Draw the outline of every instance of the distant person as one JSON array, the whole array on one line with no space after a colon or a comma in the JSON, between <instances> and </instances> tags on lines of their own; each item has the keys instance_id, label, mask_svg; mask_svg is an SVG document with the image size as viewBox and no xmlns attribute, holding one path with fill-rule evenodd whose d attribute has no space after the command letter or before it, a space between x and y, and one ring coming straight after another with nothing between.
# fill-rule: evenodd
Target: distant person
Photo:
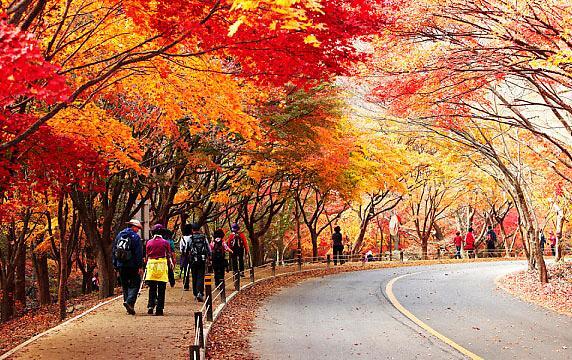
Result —
<instances>
[{"instance_id":1,"label":"distant person","mask_svg":"<svg viewBox=\"0 0 572 360\"><path fill-rule=\"evenodd\" d=\"M99 276L97 271L95 271L91 280L92 290L95 291L99 291Z\"/></svg>"},{"instance_id":2,"label":"distant person","mask_svg":"<svg viewBox=\"0 0 572 360\"><path fill-rule=\"evenodd\" d=\"M549 238L551 250L552 256L556 256L556 250L557 238L552 230L551 232L550 230L550 234Z\"/></svg>"},{"instance_id":3,"label":"distant person","mask_svg":"<svg viewBox=\"0 0 572 360\"><path fill-rule=\"evenodd\" d=\"M374 258L372 250L368 250L364 256L364 262L370 262L374 260Z\"/></svg>"},{"instance_id":4,"label":"distant person","mask_svg":"<svg viewBox=\"0 0 572 360\"><path fill-rule=\"evenodd\" d=\"M469 227L469 228L464 240L465 243L464 248L467 252L468 258L474 257L472 258L476 258L475 251L475 240L472 227Z\"/></svg>"},{"instance_id":5,"label":"distant person","mask_svg":"<svg viewBox=\"0 0 572 360\"><path fill-rule=\"evenodd\" d=\"M117 235L112 244L112 262L114 267L119 273L122 289L124 302L123 304L129 315L135 315L135 305L141 281L141 269L143 265L143 251L141 237L137 234L142 228L140 221L135 219L128 221L128 226Z\"/></svg>"},{"instance_id":6,"label":"distant person","mask_svg":"<svg viewBox=\"0 0 572 360\"><path fill-rule=\"evenodd\" d=\"M183 280L184 290L189 291L190 273L190 260L189 258L190 254L190 250L189 246L191 242L192 232L192 224L185 224L182 228L182 237L179 245L181 254L180 263L180 276Z\"/></svg>"},{"instance_id":7,"label":"distant person","mask_svg":"<svg viewBox=\"0 0 572 360\"><path fill-rule=\"evenodd\" d=\"M156 227L152 232L153 237L146 243L146 252L147 256L146 263L146 274L145 278L146 282L149 287L148 314L152 315L154 311L156 316L162 316L164 309L166 284L169 280L168 274L169 266L171 259L171 250L170 243L162 237L164 228L160 227Z\"/></svg>"},{"instance_id":8,"label":"distant person","mask_svg":"<svg viewBox=\"0 0 572 360\"><path fill-rule=\"evenodd\" d=\"M188 253L189 262L191 271L193 294L198 302L204 301L204 279L207 261L211 256L210 245L206 236L200 230L200 225L196 223L192 223L192 233L190 237L190 241L187 245L186 250ZM188 289L188 282L184 288Z\"/></svg>"},{"instance_id":9,"label":"distant person","mask_svg":"<svg viewBox=\"0 0 572 360\"><path fill-rule=\"evenodd\" d=\"M247 239L245 235L241 232L238 224L235 223L231 225L231 233L229 237L227 245L232 250L231 255L231 260L232 268L234 272L240 272L240 276L244 276L244 258L249 252Z\"/></svg>"},{"instance_id":10,"label":"distant person","mask_svg":"<svg viewBox=\"0 0 572 360\"><path fill-rule=\"evenodd\" d=\"M233 254L232 251L227 244L223 239L225 235L223 229L216 229L213 234L213 240L210 245L211 253L212 264L215 280L215 286L217 286L224 280L225 269L227 266L226 252Z\"/></svg>"},{"instance_id":11,"label":"distant person","mask_svg":"<svg viewBox=\"0 0 572 360\"><path fill-rule=\"evenodd\" d=\"M487 253L488 257L493 257L496 246L497 236L495 232L492 227L492 226L488 225L488 230L486 234L486 239Z\"/></svg>"},{"instance_id":12,"label":"distant person","mask_svg":"<svg viewBox=\"0 0 572 360\"><path fill-rule=\"evenodd\" d=\"M457 230L456 235L453 240L456 249L455 258L456 259L460 259L462 258L461 254L461 250L463 241L463 239L460 235L460 232L458 231Z\"/></svg>"},{"instance_id":13,"label":"distant person","mask_svg":"<svg viewBox=\"0 0 572 360\"><path fill-rule=\"evenodd\" d=\"M343 238L341 232L341 228L337 225L334 229L334 233L332 235L332 246L334 262L334 265L337 265L338 260L342 265L342 259L344 247L343 242Z\"/></svg>"},{"instance_id":14,"label":"distant person","mask_svg":"<svg viewBox=\"0 0 572 360\"><path fill-rule=\"evenodd\" d=\"M545 255L544 254L544 252L546 241L546 239L544 234L541 230L540 237L540 246L541 254Z\"/></svg>"}]
</instances>

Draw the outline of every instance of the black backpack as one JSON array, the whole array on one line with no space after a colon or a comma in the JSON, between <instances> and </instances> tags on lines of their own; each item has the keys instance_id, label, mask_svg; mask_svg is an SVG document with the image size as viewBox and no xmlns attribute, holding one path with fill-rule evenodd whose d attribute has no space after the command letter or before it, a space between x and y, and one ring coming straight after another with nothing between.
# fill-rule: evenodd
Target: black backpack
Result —
<instances>
[{"instance_id":1,"label":"black backpack","mask_svg":"<svg viewBox=\"0 0 572 360\"><path fill-rule=\"evenodd\" d=\"M192 264L200 262L205 262L209 252L207 248L208 245L204 234L194 234L191 236L190 243L187 247L187 251L189 258L190 263Z\"/></svg>"},{"instance_id":2,"label":"black backpack","mask_svg":"<svg viewBox=\"0 0 572 360\"><path fill-rule=\"evenodd\" d=\"M115 257L118 260L124 263L130 261L133 255L132 252L132 238L126 233L122 232L118 235L118 239L116 240Z\"/></svg>"},{"instance_id":3,"label":"black backpack","mask_svg":"<svg viewBox=\"0 0 572 360\"><path fill-rule=\"evenodd\" d=\"M212 252L212 258L213 262L221 263L224 262L225 258L224 246L222 240L220 241L214 241L214 244Z\"/></svg>"},{"instance_id":4,"label":"black backpack","mask_svg":"<svg viewBox=\"0 0 572 360\"><path fill-rule=\"evenodd\" d=\"M233 251L240 251L243 247L244 244L243 243L242 239L239 234L233 232L232 234L231 247Z\"/></svg>"}]
</instances>

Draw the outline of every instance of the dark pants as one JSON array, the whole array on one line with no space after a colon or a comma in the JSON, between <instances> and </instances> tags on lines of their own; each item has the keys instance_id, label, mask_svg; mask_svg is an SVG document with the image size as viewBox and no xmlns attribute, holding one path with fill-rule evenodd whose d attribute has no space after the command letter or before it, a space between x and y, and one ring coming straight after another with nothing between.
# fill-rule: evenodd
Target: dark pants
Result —
<instances>
[{"instance_id":1,"label":"dark pants","mask_svg":"<svg viewBox=\"0 0 572 360\"><path fill-rule=\"evenodd\" d=\"M556 256L556 246L554 245L550 245L551 247L552 256Z\"/></svg>"},{"instance_id":2,"label":"dark pants","mask_svg":"<svg viewBox=\"0 0 572 360\"><path fill-rule=\"evenodd\" d=\"M199 294L204 295L204 280L206 263L202 262L196 262L191 265L192 282L193 292L194 296L198 296ZM188 287L188 282L187 285Z\"/></svg>"},{"instance_id":3,"label":"dark pants","mask_svg":"<svg viewBox=\"0 0 572 360\"><path fill-rule=\"evenodd\" d=\"M166 286L166 282L154 281L150 280L146 282L149 287L149 298L147 307L150 309L156 308L157 311L162 311L164 308Z\"/></svg>"},{"instance_id":4,"label":"dark pants","mask_svg":"<svg viewBox=\"0 0 572 360\"><path fill-rule=\"evenodd\" d=\"M233 250L233 252L231 256L232 268L234 272L236 272L240 271L241 273L244 272L244 249L235 249L237 250Z\"/></svg>"},{"instance_id":5,"label":"dark pants","mask_svg":"<svg viewBox=\"0 0 572 360\"><path fill-rule=\"evenodd\" d=\"M492 244L488 243L487 246L487 253L488 257L492 257L494 256L495 248L494 243Z\"/></svg>"},{"instance_id":6,"label":"dark pants","mask_svg":"<svg viewBox=\"0 0 572 360\"><path fill-rule=\"evenodd\" d=\"M141 282L141 278L139 274L139 270L136 268L120 268L119 273L122 287L124 302L134 306L136 302L139 289Z\"/></svg>"},{"instance_id":7,"label":"dark pants","mask_svg":"<svg viewBox=\"0 0 572 360\"><path fill-rule=\"evenodd\" d=\"M475 250L473 249L465 249L467 250L467 254L468 258L476 258Z\"/></svg>"},{"instance_id":8,"label":"dark pants","mask_svg":"<svg viewBox=\"0 0 572 360\"><path fill-rule=\"evenodd\" d=\"M342 256L343 250L343 245L334 245L333 248L334 265L337 265L338 259L341 265L342 264L343 264Z\"/></svg>"},{"instance_id":9,"label":"dark pants","mask_svg":"<svg viewBox=\"0 0 572 360\"><path fill-rule=\"evenodd\" d=\"M214 262L213 260L213 269L215 281L215 286L217 286L223 281L225 274L225 261L219 262Z\"/></svg>"},{"instance_id":10,"label":"dark pants","mask_svg":"<svg viewBox=\"0 0 572 360\"><path fill-rule=\"evenodd\" d=\"M459 259L463 258L461 256L461 246L456 246L456 247L455 259Z\"/></svg>"}]
</instances>

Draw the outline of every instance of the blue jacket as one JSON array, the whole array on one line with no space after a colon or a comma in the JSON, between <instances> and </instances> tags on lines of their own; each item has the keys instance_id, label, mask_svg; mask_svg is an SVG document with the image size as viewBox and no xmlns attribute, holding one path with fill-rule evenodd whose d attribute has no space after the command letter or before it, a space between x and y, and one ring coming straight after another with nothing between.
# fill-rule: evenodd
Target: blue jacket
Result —
<instances>
[{"instance_id":1,"label":"blue jacket","mask_svg":"<svg viewBox=\"0 0 572 360\"><path fill-rule=\"evenodd\" d=\"M120 232L116 237L113 242L112 249L112 260L114 268L141 268L143 265L143 253L142 242L140 236L129 227ZM125 262L116 259L115 255L117 243L118 240L125 236L126 234L131 240L131 245L132 256L130 260Z\"/></svg>"}]
</instances>

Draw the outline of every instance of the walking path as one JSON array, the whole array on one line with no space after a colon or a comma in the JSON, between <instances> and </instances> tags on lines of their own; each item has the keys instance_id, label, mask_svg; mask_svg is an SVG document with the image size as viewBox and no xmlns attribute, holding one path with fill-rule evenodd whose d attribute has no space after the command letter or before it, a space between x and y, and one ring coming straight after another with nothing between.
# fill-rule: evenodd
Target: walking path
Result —
<instances>
[{"instance_id":1,"label":"walking path","mask_svg":"<svg viewBox=\"0 0 572 360\"><path fill-rule=\"evenodd\" d=\"M127 315L121 299L99 308L92 313L29 345L12 357L14 359L81 359L85 358L94 359L131 359L135 358L156 359L180 359L188 356L188 346L194 333L193 312L201 307L194 299L190 291L183 292L179 282L175 288L167 287L165 314L162 318L146 314L148 292L144 289L136 304L136 316Z\"/></svg>"},{"instance_id":2,"label":"walking path","mask_svg":"<svg viewBox=\"0 0 572 360\"><path fill-rule=\"evenodd\" d=\"M297 286L284 289L262 307L257 318L257 328L251 340L253 351L263 359L318 359L347 358L378 359L457 359L465 356L418 326L396 309L386 297L386 286L390 280L405 274L413 274L396 280L392 289L398 301L415 316L434 330L481 357L488 359L570 359L572 355L572 319L521 301L495 287L494 280L499 275L526 268L525 262L497 262L493 263L473 263L377 270L344 274L309 280Z\"/></svg>"}]
</instances>

